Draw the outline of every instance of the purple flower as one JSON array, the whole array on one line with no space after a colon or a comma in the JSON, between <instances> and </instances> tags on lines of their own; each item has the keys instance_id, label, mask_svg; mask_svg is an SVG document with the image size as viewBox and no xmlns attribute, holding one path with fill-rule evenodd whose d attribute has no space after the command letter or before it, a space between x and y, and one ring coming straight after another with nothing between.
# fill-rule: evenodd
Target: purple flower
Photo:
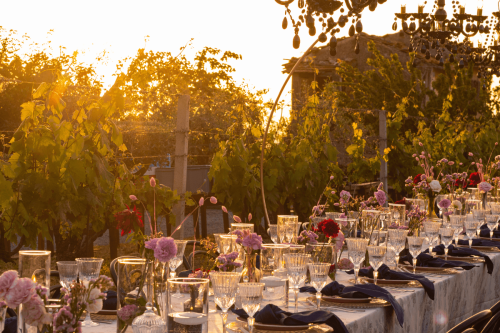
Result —
<instances>
[{"instance_id":1,"label":"purple flower","mask_svg":"<svg viewBox=\"0 0 500 333\"><path fill-rule=\"evenodd\" d=\"M117 316L123 321L129 321L129 320L134 318L139 308L134 304L130 304L132 305L127 305L123 307L119 310L117 312Z\"/></svg>"},{"instance_id":2,"label":"purple flower","mask_svg":"<svg viewBox=\"0 0 500 333\"><path fill-rule=\"evenodd\" d=\"M254 250L258 250L261 249L262 241L262 237L256 234L256 233L252 233L247 236L243 238L242 245L246 247L248 247Z\"/></svg>"},{"instance_id":3,"label":"purple flower","mask_svg":"<svg viewBox=\"0 0 500 333\"><path fill-rule=\"evenodd\" d=\"M348 191L342 190L340 193L340 195L341 199L342 199L347 203L352 196L351 195Z\"/></svg>"},{"instance_id":4,"label":"purple flower","mask_svg":"<svg viewBox=\"0 0 500 333\"><path fill-rule=\"evenodd\" d=\"M235 222L240 223L242 222L240 217L236 215L233 215L233 218Z\"/></svg>"},{"instance_id":5,"label":"purple flower","mask_svg":"<svg viewBox=\"0 0 500 333\"><path fill-rule=\"evenodd\" d=\"M17 271L11 270L4 272L0 277L0 299L5 299L6 296L10 288L11 288L18 277L18 275Z\"/></svg>"},{"instance_id":6,"label":"purple flower","mask_svg":"<svg viewBox=\"0 0 500 333\"><path fill-rule=\"evenodd\" d=\"M479 190L484 193L489 192L493 187L487 182L484 181L482 182L478 185Z\"/></svg>"},{"instance_id":7,"label":"purple flower","mask_svg":"<svg viewBox=\"0 0 500 333\"><path fill-rule=\"evenodd\" d=\"M450 200L445 198L446 199L444 199L439 202L439 206L444 209L448 208L449 206L450 208L451 202Z\"/></svg>"},{"instance_id":8,"label":"purple flower","mask_svg":"<svg viewBox=\"0 0 500 333\"><path fill-rule=\"evenodd\" d=\"M376 199L380 206L383 206L386 202L386 196L384 191L380 190L378 190L378 191L374 193Z\"/></svg>"},{"instance_id":9,"label":"purple flower","mask_svg":"<svg viewBox=\"0 0 500 333\"><path fill-rule=\"evenodd\" d=\"M154 250L154 254L155 258L159 260L160 262L164 263L169 261L176 256L177 252L177 247L175 243L173 238L169 237L162 237L157 241L156 246Z\"/></svg>"},{"instance_id":10,"label":"purple flower","mask_svg":"<svg viewBox=\"0 0 500 333\"><path fill-rule=\"evenodd\" d=\"M156 248L157 243L159 239L157 238L152 238L154 239L150 239L150 240L145 242L145 248L153 250Z\"/></svg>"}]
</instances>

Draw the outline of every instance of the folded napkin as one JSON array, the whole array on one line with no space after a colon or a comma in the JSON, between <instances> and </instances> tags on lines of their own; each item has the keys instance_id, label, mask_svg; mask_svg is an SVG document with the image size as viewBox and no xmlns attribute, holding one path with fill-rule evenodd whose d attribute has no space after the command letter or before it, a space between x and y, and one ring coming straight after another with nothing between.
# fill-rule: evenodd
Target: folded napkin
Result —
<instances>
[{"instance_id":1,"label":"folded napkin","mask_svg":"<svg viewBox=\"0 0 500 333\"><path fill-rule=\"evenodd\" d=\"M452 245L448 247L448 256L466 257L475 256L484 257L487 268L488 273L492 275L493 268L493 264L490 258L486 255L477 250L473 249L465 248L459 248ZM433 248L433 252L439 255L444 255L444 245L440 245ZM427 249L424 253L428 253Z\"/></svg>"},{"instance_id":2,"label":"folded napkin","mask_svg":"<svg viewBox=\"0 0 500 333\"><path fill-rule=\"evenodd\" d=\"M492 241L480 239L473 239L472 242L472 246L487 246L500 248L500 242L496 241ZM459 245L469 246L469 240L459 240L458 242L458 246Z\"/></svg>"},{"instance_id":3,"label":"folded napkin","mask_svg":"<svg viewBox=\"0 0 500 333\"><path fill-rule=\"evenodd\" d=\"M343 323L334 313L322 310L310 311L306 311L295 313L287 312L272 304L269 304L256 313L254 317L256 322L264 324L277 324L291 326L313 324L326 324L333 328L335 333L348 333L347 329ZM248 316L247 313L242 309L232 310L236 315L247 320Z\"/></svg>"},{"instance_id":4,"label":"folded napkin","mask_svg":"<svg viewBox=\"0 0 500 333\"><path fill-rule=\"evenodd\" d=\"M116 291L109 290L105 292L106 296L106 298L103 302L103 310L116 310L117 308L117 295Z\"/></svg>"},{"instance_id":5,"label":"folded napkin","mask_svg":"<svg viewBox=\"0 0 500 333\"><path fill-rule=\"evenodd\" d=\"M396 314L399 323L403 328L404 318L404 313L403 309L390 292L383 288L373 284L367 284L351 286L346 287L336 281L333 281L322 289L321 293L326 296L335 296L337 295L343 298L363 298L374 297L386 300L391 304ZM308 286L300 288L300 292L307 292L316 293L316 288Z\"/></svg>"},{"instance_id":6,"label":"folded napkin","mask_svg":"<svg viewBox=\"0 0 500 333\"><path fill-rule=\"evenodd\" d=\"M461 267L466 270L469 270L476 267L474 264L461 261L447 261L443 259L431 256L424 253L422 253L417 256L417 267L439 267L446 268ZM401 259L404 261L408 261L411 265L413 257L409 254Z\"/></svg>"},{"instance_id":7,"label":"folded napkin","mask_svg":"<svg viewBox=\"0 0 500 333\"><path fill-rule=\"evenodd\" d=\"M378 269L378 279L395 280L416 280L420 282L428 296L433 300L435 291L433 282L432 282L422 275L415 274L403 272L397 272L392 270L384 264ZM369 269L359 269L359 276L373 278L373 268L370 267ZM349 274L354 274L353 270L346 272Z\"/></svg>"},{"instance_id":8,"label":"folded napkin","mask_svg":"<svg viewBox=\"0 0 500 333\"><path fill-rule=\"evenodd\" d=\"M12 317L10 318L6 318L5 321L5 326L3 332L4 333L16 333L17 329L17 317Z\"/></svg>"},{"instance_id":9,"label":"folded napkin","mask_svg":"<svg viewBox=\"0 0 500 333\"><path fill-rule=\"evenodd\" d=\"M480 227L480 237L490 238L490 231L486 224L485 224ZM494 230L493 234L493 238L500 238L500 230Z\"/></svg>"}]
</instances>

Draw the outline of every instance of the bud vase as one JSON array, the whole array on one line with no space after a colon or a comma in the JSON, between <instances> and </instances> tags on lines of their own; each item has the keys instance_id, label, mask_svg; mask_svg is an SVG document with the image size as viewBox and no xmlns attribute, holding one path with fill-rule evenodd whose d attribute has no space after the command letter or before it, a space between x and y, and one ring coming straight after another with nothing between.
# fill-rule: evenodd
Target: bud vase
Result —
<instances>
[{"instance_id":1,"label":"bud vase","mask_svg":"<svg viewBox=\"0 0 500 333\"><path fill-rule=\"evenodd\" d=\"M246 254L245 252L244 268L243 266L241 282L260 282L262 275L261 271L257 268L256 264L257 260L257 254Z\"/></svg>"},{"instance_id":2,"label":"bud vase","mask_svg":"<svg viewBox=\"0 0 500 333\"><path fill-rule=\"evenodd\" d=\"M437 216L434 210L436 194L431 190L429 190L428 193L428 204L427 217L432 219L433 218L437 218Z\"/></svg>"},{"instance_id":3,"label":"bud vase","mask_svg":"<svg viewBox=\"0 0 500 333\"><path fill-rule=\"evenodd\" d=\"M167 294L166 293L166 287L167 279L169 275L169 263L162 263L157 260L149 261L148 274L147 293L148 301L152 304L154 313L162 317L165 322L167 322L166 307L167 302L166 301Z\"/></svg>"}]
</instances>

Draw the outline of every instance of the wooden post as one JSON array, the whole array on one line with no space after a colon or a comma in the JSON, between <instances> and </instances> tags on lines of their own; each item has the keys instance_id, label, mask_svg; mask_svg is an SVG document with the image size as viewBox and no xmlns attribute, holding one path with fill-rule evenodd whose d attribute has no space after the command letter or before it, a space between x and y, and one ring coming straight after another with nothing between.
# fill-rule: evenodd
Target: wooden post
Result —
<instances>
[{"instance_id":1,"label":"wooden post","mask_svg":"<svg viewBox=\"0 0 500 333\"><path fill-rule=\"evenodd\" d=\"M382 157L387 146L387 131L386 114L384 110L379 110L379 137L380 135L379 150ZM381 157L380 172L380 181L383 182L383 187L385 192L388 193L388 185L387 180L388 182L387 172L388 174L387 167L387 162Z\"/></svg>"},{"instance_id":2,"label":"wooden post","mask_svg":"<svg viewBox=\"0 0 500 333\"><path fill-rule=\"evenodd\" d=\"M174 205L173 210L176 220L176 227L180 224L184 218L185 214L185 198L187 174L188 137L189 127L189 107L190 95L180 95L178 99L178 104L176 130L175 166L174 167L174 180L173 189L182 198ZM184 239L184 226L172 236L177 239Z\"/></svg>"},{"instance_id":3,"label":"wooden post","mask_svg":"<svg viewBox=\"0 0 500 333\"><path fill-rule=\"evenodd\" d=\"M229 217L228 213L222 212L223 214L223 221L224 229L224 233L228 233L229 231Z\"/></svg>"},{"instance_id":4,"label":"wooden post","mask_svg":"<svg viewBox=\"0 0 500 333\"><path fill-rule=\"evenodd\" d=\"M201 208L200 214L201 216L201 232L202 238L206 238L208 236L207 231L207 206L206 208L207 203L205 203Z\"/></svg>"},{"instance_id":5,"label":"wooden post","mask_svg":"<svg viewBox=\"0 0 500 333\"><path fill-rule=\"evenodd\" d=\"M113 227L109 227L108 233L109 237L110 255L110 260L112 260L118 257L118 249L120 242L120 236L119 231L118 229Z\"/></svg>"},{"instance_id":6,"label":"wooden post","mask_svg":"<svg viewBox=\"0 0 500 333\"><path fill-rule=\"evenodd\" d=\"M38 236L38 244L37 249L40 250L45 250L45 240L41 233L39 233Z\"/></svg>"}]
</instances>

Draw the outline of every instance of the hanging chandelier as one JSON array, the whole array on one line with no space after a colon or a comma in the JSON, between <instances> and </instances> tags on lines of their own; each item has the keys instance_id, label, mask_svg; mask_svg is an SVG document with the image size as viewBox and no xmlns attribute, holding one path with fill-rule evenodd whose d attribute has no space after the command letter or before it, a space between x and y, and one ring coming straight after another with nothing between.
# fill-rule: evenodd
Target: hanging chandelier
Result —
<instances>
[{"instance_id":1,"label":"hanging chandelier","mask_svg":"<svg viewBox=\"0 0 500 333\"><path fill-rule=\"evenodd\" d=\"M282 22L282 28L287 30L289 19L294 30L293 47L297 50L300 46L300 39L299 34L301 27L305 26L308 30L309 36L314 36L319 32L318 38L319 42L324 43L328 40L327 33L331 35L329 43L331 57L336 55L337 38L334 35L349 24L349 36L353 37L364 30L361 20L361 12L368 7L370 11L375 11L378 5L386 2L386 0L297 0L297 8L300 12L299 16L295 18L292 15L291 5L296 0L274 0L279 4L285 6L285 16ZM355 53L359 53L359 46L358 37L356 36ZM338 16L337 11L340 13Z\"/></svg>"}]
</instances>

